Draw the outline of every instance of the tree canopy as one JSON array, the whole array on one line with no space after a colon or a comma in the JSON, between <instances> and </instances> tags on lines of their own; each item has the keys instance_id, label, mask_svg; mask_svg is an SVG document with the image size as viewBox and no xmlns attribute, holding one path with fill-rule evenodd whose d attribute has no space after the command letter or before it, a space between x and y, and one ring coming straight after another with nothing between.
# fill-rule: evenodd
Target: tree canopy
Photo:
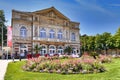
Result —
<instances>
[{"instance_id":1,"label":"tree canopy","mask_svg":"<svg viewBox=\"0 0 120 80\"><path fill-rule=\"evenodd\" d=\"M81 46L81 52L83 52L87 51L92 52L97 51L95 52L102 50L106 50L106 54L107 52L107 50L110 49L120 49L120 26L114 35L111 35L111 33L105 32L101 34L97 34L94 36L90 36L84 35L80 36Z\"/></svg>"},{"instance_id":2,"label":"tree canopy","mask_svg":"<svg viewBox=\"0 0 120 80\"><path fill-rule=\"evenodd\" d=\"M2 10L0 10L0 45L1 47L2 39L2 26L3 28L3 42L5 46L7 42L7 35L6 37L7 31L7 27L5 25L6 20L5 19L4 11Z\"/></svg>"}]
</instances>

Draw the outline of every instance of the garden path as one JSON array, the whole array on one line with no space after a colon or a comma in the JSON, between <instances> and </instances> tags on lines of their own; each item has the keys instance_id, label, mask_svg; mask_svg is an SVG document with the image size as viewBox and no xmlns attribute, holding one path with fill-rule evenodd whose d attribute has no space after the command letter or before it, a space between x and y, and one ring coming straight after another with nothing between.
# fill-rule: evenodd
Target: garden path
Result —
<instances>
[{"instance_id":1,"label":"garden path","mask_svg":"<svg viewBox=\"0 0 120 80\"><path fill-rule=\"evenodd\" d=\"M4 78L8 64L8 63L12 61L13 60L0 60L0 80L4 80Z\"/></svg>"}]
</instances>

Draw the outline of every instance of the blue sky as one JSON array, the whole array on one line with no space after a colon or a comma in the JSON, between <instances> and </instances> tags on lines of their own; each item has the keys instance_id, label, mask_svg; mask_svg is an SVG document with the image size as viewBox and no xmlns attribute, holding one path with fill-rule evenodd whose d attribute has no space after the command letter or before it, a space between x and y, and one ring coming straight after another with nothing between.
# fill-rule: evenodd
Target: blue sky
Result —
<instances>
[{"instance_id":1,"label":"blue sky","mask_svg":"<svg viewBox=\"0 0 120 80\"><path fill-rule=\"evenodd\" d=\"M113 34L114 34L120 25L120 0L0 0L0 9L3 9L5 13L5 16L8 21L6 24L9 25L11 25L11 10L14 9L22 11L30 11L30 12L43 9L48 8L52 6L53 6L57 9L62 13L73 21L80 22L80 33L83 34L94 35L98 33L100 34L104 32L109 32Z\"/></svg>"}]
</instances>

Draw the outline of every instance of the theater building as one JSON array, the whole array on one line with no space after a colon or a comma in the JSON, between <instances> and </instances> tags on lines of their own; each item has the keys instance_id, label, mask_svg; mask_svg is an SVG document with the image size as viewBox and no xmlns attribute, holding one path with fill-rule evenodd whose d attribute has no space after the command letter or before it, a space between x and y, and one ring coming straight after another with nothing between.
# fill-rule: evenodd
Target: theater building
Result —
<instances>
[{"instance_id":1,"label":"theater building","mask_svg":"<svg viewBox=\"0 0 120 80\"><path fill-rule=\"evenodd\" d=\"M65 47L70 46L71 46L73 50L72 53L76 53L79 54L80 52L80 48L79 31L79 24L81 23L72 21L71 20L60 12L55 8L54 7L50 7L50 8L45 9L32 12L27 12L15 10L12 10L12 22L13 36L12 34L13 40L12 39L13 45L13 51L15 52L19 52L19 54L21 50L25 50L29 52L34 52L33 49L36 44L38 44L41 48L42 46L42 50L39 51L39 53L44 54L48 53L51 54L60 53L64 53L64 51Z\"/></svg>"}]
</instances>

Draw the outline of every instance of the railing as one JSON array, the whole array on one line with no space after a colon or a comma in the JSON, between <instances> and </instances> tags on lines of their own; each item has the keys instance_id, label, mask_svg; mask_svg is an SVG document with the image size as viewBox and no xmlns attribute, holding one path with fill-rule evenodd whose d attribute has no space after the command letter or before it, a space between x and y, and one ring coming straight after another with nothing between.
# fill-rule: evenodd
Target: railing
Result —
<instances>
[{"instance_id":1,"label":"railing","mask_svg":"<svg viewBox=\"0 0 120 80\"><path fill-rule=\"evenodd\" d=\"M31 40L31 37L25 37L17 36L13 36L13 39L22 40Z\"/></svg>"},{"instance_id":2,"label":"railing","mask_svg":"<svg viewBox=\"0 0 120 80\"><path fill-rule=\"evenodd\" d=\"M33 41L34 40L46 41L57 42L69 42L69 40L64 38L60 39L56 38L52 38L46 37L45 38L39 37L33 37Z\"/></svg>"},{"instance_id":3,"label":"railing","mask_svg":"<svg viewBox=\"0 0 120 80\"><path fill-rule=\"evenodd\" d=\"M68 39L64 38L60 39L56 38L52 38L46 37L45 38L39 37L33 37L33 40L44 41L57 42L66 42L75 43L79 43L79 41L72 41Z\"/></svg>"},{"instance_id":4,"label":"railing","mask_svg":"<svg viewBox=\"0 0 120 80\"><path fill-rule=\"evenodd\" d=\"M39 37L33 37L33 40L44 41L57 42L63 42L76 43L81 43L78 41L72 41L68 39L64 38L60 39L56 38L52 38L46 37L45 38ZM13 39L16 40L31 40L31 37L23 37L17 36L13 36Z\"/></svg>"}]
</instances>

